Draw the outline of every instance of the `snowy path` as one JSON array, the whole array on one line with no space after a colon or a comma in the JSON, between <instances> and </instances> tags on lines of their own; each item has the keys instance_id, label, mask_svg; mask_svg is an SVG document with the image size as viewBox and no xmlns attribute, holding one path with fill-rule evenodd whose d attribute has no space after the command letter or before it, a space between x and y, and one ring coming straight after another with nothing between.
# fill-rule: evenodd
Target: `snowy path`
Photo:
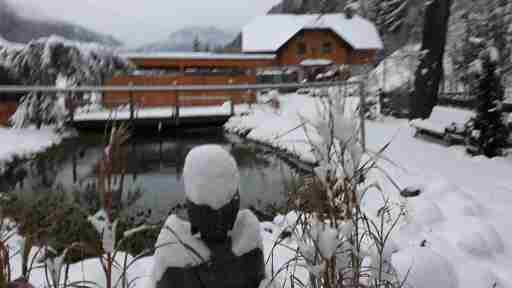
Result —
<instances>
[{"instance_id":1,"label":"snowy path","mask_svg":"<svg viewBox=\"0 0 512 288\"><path fill-rule=\"evenodd\" d=\"M458 275L459 287L492 287L496 281L499 287L512 287L512 211L512 159L488 159L481 157L472 158L465 154L463 147L447 147L418 138L412 137L414 131L408 125L406 121L388 120L382 123L372 122L368 123L368 148L377 150L394 136L393 142L385 154L407 171L398 169L392 165L385 165L392 176L403 185L421 185L424 189L424 194L413 200L409 200L411 211L410 223L402 227L396 239L401 249L419 245L423 240L427 240L427 245L451 262Z\"/></svg>"}]
</instances>

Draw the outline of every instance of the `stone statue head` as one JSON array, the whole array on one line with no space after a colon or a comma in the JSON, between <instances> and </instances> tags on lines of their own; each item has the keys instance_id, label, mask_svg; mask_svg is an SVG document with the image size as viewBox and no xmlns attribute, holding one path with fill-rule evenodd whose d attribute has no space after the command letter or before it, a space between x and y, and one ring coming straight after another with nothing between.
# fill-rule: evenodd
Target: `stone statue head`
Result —
<instances>
[{"instance_id":1,"label":"stone statue head","mask_svg":"<svg viewBox=\"0 0 512 288\"><path fill-rule=\"evenodd\" d=\"M227 241L228 237L228 232L232 229L240 207L239 186L240 177L238 168L234 159L228 152L218 145L204 145L193 149L186 157L183 173L187 203L187 210L192 229L193 234L200 232L202 240L209 242L218 242Z\"/></svg>"}]
</instances>

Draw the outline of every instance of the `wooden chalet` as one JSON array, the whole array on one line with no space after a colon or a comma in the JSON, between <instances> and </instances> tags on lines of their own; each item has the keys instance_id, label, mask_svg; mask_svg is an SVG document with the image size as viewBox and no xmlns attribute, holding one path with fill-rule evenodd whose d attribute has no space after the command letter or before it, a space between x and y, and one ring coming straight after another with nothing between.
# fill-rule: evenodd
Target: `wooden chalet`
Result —
<instances>
[{"instance_id":1,"label":"wooden chalet","mask_svg":"<svg viewBox=\"0 0 512 288\"><path fill-rule=\"evenodd\" d=\"M334 68L338 68L343 65L362 65L375 63L377 52L383 49L383 44L376 28L372 23L356 15L348 15L340 14L316 15L301 15L277 14L260 16L243 28L242 37L242 52L246 54L256 53L261 54L275 55L276 59L274 65L288 70L293 69L299 73L298 81L311 74Z\"/></svg>"}]
</instances>

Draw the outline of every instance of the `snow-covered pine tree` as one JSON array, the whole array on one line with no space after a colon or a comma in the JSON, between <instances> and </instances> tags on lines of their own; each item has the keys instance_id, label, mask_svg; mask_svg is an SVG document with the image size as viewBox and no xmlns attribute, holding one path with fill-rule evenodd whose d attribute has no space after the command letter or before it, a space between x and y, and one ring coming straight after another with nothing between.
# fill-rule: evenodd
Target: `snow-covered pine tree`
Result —
<instances>
[{"instance_id":1,"label":"snow-covered pine tree","mask_svg":"<svg viewBox=\"0 0 512 288\"><path fill-rule=\"evenodd\" d=\"M473 83L474 78L470 72L471 63L478 58L479 54L486 48L486 39L485 16L479 12L473 11L467 11L462 17L464 28L464 34L459 45L453 49L452 54L454 69L458 79L467 86L470 87Z\"/></svg>"},{"instance_id":2,"label":"snow-covered pine tree","mask_svg":"<svg viewBox=\"0 0 512 288\"><path fill-rule=\"evenodd\" d=\"M512 5L510 5L509 0L494 0L490 3L486 24L487 24L486 31L489 38L493 43L493 44L500 52L500 61L498 64L498 68L502 69L510 65L511 51L512 45L510 41L509 27L512 22L511 17L512 10Z\"/></svg>"},{"instance_id":3,"label":"snow-covered pine tree","mask_svg":"<svg viewBox=\"0 0 512 288\"><path fill-rule=\"evenodd\" d=\"M504 122L502 110L504 91L501 81L501 76L497 67L499 60L499 55L496 47L490 47L482 52L477 60L473 63L473 67L477 67L476 72L478 75L478 85L475 90L477 103L476 108L476 116L473 121L473 126L468 151L478 154L482 154L488 157L494 157L502 154L502 149L505 145L508 138L509 132Z\"/></svg>"},{"instance_id":4,"label":"snow-covered pine tree","mask_svg":"<svg viewBox=\"0 0 512 288\"><path fill-rule=\"evenodd\" d=\"M375 16L377 20L376 21L382 32L388 32L392 33L398 30L404 23L405 18L407 15L407 11L409 0L381 0L376 9Z\"/></svg>"},{"instance_id":5,"label":"snow-covered pine tree","mask_svg":"<svg viewBox=\"0 0 512 288\"><path fill-rule=\"evenodd\" d=\"M103 81L118 70L127 69L127 63L109 49L96 44L89 44L70 41L57 37L50 37L33 41L26 45L19 48L6 50L0 56L0 61L6 64L13 73L16 80L22 85L34 85L53 86L57 84L58 80L69 79L65 82L75 85L101 85ZM30 93L23 97L18 108L11 121L14 127L21 127L34 124L38 126L43 125L53 125L60 126L65 116L62 103L55 94Z\"/></svg>"},{"instance_id":6,"label":"snow-covered pine tree","mask_svg":"<svg viewBox=\"0 0 512 288\"><path fill-rule=\"evenodd\" d=\"M201 46L202 44L197 35L194 39L193 44L193 50L194 52L198 52L201 51Z\"/></svg>"},{"instance_id":7,"label":"snow-covered pine tree","mask_svg":"<svg viewBox=\"0 0 512 288\"><path fill-rule=\"evenodd\" d=\"M460 43L453 49L452 58L454 62L454 69L457 74L460 81L470 86L473 80L470 74L471 64L486 47L489 43L496 47L501 54L498 69L512 69L512 26L512 3L508 0L492 0L486 5L487 9L483 7L479 7L469 10L463 14L462 19L465 31Z\"/></svg>"}]
</instances>

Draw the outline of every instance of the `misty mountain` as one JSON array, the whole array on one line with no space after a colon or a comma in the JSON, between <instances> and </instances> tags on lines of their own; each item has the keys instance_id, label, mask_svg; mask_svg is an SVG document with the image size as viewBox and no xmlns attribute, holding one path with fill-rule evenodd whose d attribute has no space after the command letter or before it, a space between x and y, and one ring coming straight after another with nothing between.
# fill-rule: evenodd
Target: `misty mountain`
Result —
<instances>
[{"instance_id":1,"label":"misty mountain","mask_svg":"<svg viewBox=\"0 0 512 288\"><path fill-rule=\"evenodd\" d=\"M194 43L197 38L201 44L201 50L207 45L210 49L214 49L218 47L223 47L235 38L236 34L214 27L201 27L197 26L195 27L186 27L177 31L172 33L167 39L145 45L137 49L137 51L144 52L162 52L175 51L182 52L193 51Z\"/></svg>"},{"instance_id":2,"label":"misty mountain","mask_svg":"<svg viewBox=\"0 0 512 288\"><path fill-rule=\"evenodd\" d=\"M4 0L0 0L0 36L9 41L21 43L27 43L32 40L53 35L57 35L67 39L83 42L94 42L111 46L118 46L122 43L111 36L95 32L81 26L61 21L30 19L21 16Z\"/></svg>"}]
</instances>

